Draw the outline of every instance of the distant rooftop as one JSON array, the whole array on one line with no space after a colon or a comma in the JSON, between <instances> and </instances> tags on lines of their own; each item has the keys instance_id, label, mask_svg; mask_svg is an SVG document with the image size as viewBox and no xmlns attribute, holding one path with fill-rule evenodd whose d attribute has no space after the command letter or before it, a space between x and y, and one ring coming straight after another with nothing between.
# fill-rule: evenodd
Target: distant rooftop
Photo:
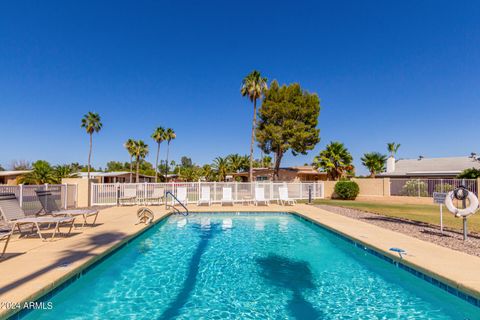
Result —
<instances>
[{"instance_id":1,"label":"distant rooftop","mask_svg":"<svg viewBox=\"0 0 480 320\"><path fill-rule=\"evenodd\" d=\"M32 171L33 170L13 170L11 171L0 171L0 176L12 176L26 174Z\"/></svg>"},{"instance_id":2,"label":"distant rooftop","mask_svg":"<svg viewBox=\"0 0 480 320\"><path fill-rule=\"evenodd\" d=\"M113 177L125 175L129 175L131 173L127 171L116 171L114 172L90 172L90 176L93 177ZM79 172L75 174L79 176L80 177L85 178L89 175L88 174L87 172ZM153 177L147 175L139 174L140 176L145 177ZM136 173L134 172L131 174L135 175Z\"/></svg>"},{"instance_id":3,"label":"distant rooftop","mask_svg":"<svg viewBox=\"0 0 480 320\"><path fill-rule=\"evenodd\" d=\"M463 157L454 157L430 158L420 157L416 159L400 159L395 161L395 171L388 173L382 173L377 176L430 176L428 175L437 176L441 175L450 176L456 176L466 169L473 168L480 169L480 161L477 157L465 156Z\"/></svg>"}]
</instances>

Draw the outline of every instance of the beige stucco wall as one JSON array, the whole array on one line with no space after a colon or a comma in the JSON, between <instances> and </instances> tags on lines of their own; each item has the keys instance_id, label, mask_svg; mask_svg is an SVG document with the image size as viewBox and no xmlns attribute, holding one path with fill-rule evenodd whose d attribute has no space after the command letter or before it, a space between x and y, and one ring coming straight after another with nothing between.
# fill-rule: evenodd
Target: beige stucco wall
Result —
<instances>
[{"instance_id":1,"label":"beige stucco wall","mask_svg":"<svg viewBox=\"0 0 480 320\"><path fill-rule=\"evenodd\" d=\"M63 178L62 180L62 184L73 184L77 185L77 206L80 207L89 207L90 205L90 189L91 183L96 183L99 181L96 179L90 179L90 182L88 179L78 178Z\"/></svg>"},{"instance_id":2,"label":"beige stucco wall","mask_svg":"<svg viewBox=\"0 0 480 320\"><path fill-rule=\"evenodd\" d=\"M359 186L360 191L358 196L390 196L390 178L366 179L368 178L362 179L355 179L351 179L356 182ZM325 198L329 198L333 195L335 185L338 181L324 181L325 193Z\"/></svg>"}]
</instances>

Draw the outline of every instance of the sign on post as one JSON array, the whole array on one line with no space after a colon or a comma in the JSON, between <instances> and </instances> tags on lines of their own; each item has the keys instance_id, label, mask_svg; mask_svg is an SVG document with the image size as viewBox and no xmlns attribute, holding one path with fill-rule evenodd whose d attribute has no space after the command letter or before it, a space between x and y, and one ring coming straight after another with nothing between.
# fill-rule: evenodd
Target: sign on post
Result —
<instances>
[{"instance_id":1,"label":"sign on post","mask_svg":"<svg viewBox=\"0 0 480 320\"><path fill-rule=\"evenodd\" d=\"M439 192L433 192L433 202L440 205L440 228L442 235L443 233L443 205L447 196L447 193Z\"/></svg>"}]
</instances>

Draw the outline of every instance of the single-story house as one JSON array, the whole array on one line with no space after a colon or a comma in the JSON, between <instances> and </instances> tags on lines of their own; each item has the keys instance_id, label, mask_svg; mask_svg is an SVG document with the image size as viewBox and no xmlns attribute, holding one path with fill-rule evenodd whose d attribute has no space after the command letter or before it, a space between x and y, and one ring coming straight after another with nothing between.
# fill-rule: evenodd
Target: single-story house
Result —
<instances>
[{"instance_id":1,"label":"single-story house","mask_svg":"<svg viewBox=\"0 0 480 320\"><path fill-rule=\"evenodd\" d=\"M377 177L404 178L431 178L448 179L454 178L459 174L466 169L473 168L480 169L480 159L474 153L470 156L458 157L430 158L420 157L416 159L402 159L396 160L391 156L387 161L386 172L378 174Z\"/></svg>"},{"instance_id":2,"label":"single-story house","mask_svg":"<svg viewBox=\"0 0 480 320\"><path fill-rule=\"evenodd\" d=\"M99 183L130 183L130 172L122 171L120 172L90 172L90 177L94 179L98 179ZM154 182L156 177L141 174L140 173L139 178L140 182ZM75 175L81 178L87 179L89 173L85 172L80 172ZM132 175L132 182L137 182L135 181L136 175L135 171Z\"/></svg>"},{"instance_id":3,"label":"single-story house","mask_svg":"<svg viewBox=\"0 0 480 320\"><path fill-rule=\"evenodd\" d=\"M293 182L321 181L327 180L327 173L319 171L312 166L297 166L293 167L289 167L279 168L279 174L278 181ZM255 181L272 181L273 179L274 170L271 168L253 168L253 176ZM228 173L227 180L234 180L238 177L243 181L248 181L249 177L249 172Z\"/></svg>"},{"instance_id":4,"label":"single-story house","mask_svg":"<svg viewBox=\"0 0 480 320\"><path fill-rule=\"evenodd\" d=\"M0 185L17 185L17 178L21 176L30 172L32 171L30 170L15 170L13 171L0 171Z\"/></svg>"}]
</instances>

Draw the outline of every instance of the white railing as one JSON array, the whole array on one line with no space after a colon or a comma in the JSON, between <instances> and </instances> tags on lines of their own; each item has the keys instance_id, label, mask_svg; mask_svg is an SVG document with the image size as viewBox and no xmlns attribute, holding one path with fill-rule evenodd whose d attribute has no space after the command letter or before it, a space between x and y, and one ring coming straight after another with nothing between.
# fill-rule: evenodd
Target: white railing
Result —
<instances>
[{"instance_id":1,"label":"white railing","mask_svg":"<svg viewBox=\"0 0 480 320\"><path fill-rule=\"evenodd\" d=\"M390 194L393 196L404 196L427 197L432 197L434 192L448 192L460 186L463 186L478 195L477 184L477 179L417 179L413 178L409 179L401 178L390 178Z\"/></svg>"},{"instance_id":2,"label":"white railing","mask_svg":"<svg viewBox=\"0 0 480 320\"><path fill-rule=\"evenodd\" d=\"M75 208L77 205L77 185L71 184L44 184L42 185L18 185L14 186L6 185L0 185L0 193L14 193L19 201L21 206L27 214L32 214L40 212L42 208L41 204L34 190L49 190L60 208Z\"/></svg>"},{"instance_id":3,"label":"white railing","mask_svg":"<svg viewBox=\"0 0 480 320\"><path fill-rule=\"evenodd\" d=\"M323 182L301 182L297 183L283 182L257 182L253 183L237 182L174 182L170 183L100 183L92 184L91 201L92 205L117 205L120 198L125 196L124 190L127 188L135 188L137 199L141 200L152 196L156 188L163 188L165 192L169 191L176 195L178 187L186 187L188 200L192 204L199 200L202 187L206 186L210 187L210 196L213 203L221 203L223 188L229 186L232 190L233 201L240 202L253 199L255 187L263 187L265 191L265 198L274 201L279 199L279 187L287 187L289 197L297 200L308 199L310 194L313 199L317 199L324 198L324 189Z\"/></svg>"}]
</instances>

